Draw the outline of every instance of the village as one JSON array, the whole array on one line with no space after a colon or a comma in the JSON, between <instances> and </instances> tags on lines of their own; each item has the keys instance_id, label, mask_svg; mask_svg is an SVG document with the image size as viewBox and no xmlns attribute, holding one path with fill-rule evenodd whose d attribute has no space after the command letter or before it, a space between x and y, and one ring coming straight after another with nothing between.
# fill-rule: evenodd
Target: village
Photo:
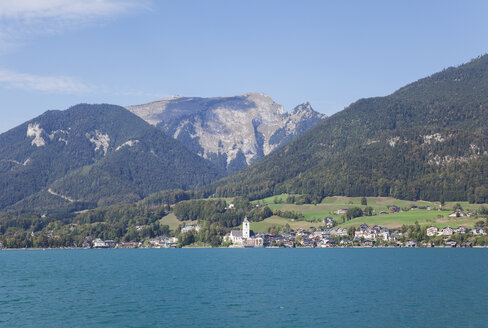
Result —
<instances>
[{"instance_id":1,"label":"village","mask_svg":"<svg viewBox=\"0 0 488 328\"><path fill-rule=\"evenodd\" d=\"M393 230L379 225L369 226L365 223L361 224L358 228L351 227L347 228L341 227L336 227L333 219L329 217L324 219L324 227L292 230L276 234L262 233L254 233L250 228L250 222L244 217L241 230L233 230L223 237L222 247L235 248L321 248L344 247L468 247L482 246L467 240L467 237L486 236L488 231L483 227L475 227L471 229L461 226L454 228L447 226L442 228L431 226L424 228L425 236L420 240L411 239L408 232L401 229ZM112 240L92 239L87 237L82 248L181 248L178 237L158 237L139 242L116 242ZM192 225L181 226L180 237L188 233L198 233L200 225Z\"/></svg>"}]
</instances>

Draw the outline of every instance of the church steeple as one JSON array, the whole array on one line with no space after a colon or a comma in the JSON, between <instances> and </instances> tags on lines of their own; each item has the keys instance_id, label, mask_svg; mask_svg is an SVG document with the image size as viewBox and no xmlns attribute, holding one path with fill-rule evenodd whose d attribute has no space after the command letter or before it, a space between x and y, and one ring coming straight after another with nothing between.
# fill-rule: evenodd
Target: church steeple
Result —
<instances>
[{"instance_id":1,"label":"church steeple","mask_svg":"<svg viewBox=\"0 0 488 328\"><path fill-rule=\"evenodd\" d=\"M246 239L250 238L250 224L247 218L248 217L245 217L243 223L242 233L242 237L243 239L246 238Z\"/></svg>"}]
</instances>

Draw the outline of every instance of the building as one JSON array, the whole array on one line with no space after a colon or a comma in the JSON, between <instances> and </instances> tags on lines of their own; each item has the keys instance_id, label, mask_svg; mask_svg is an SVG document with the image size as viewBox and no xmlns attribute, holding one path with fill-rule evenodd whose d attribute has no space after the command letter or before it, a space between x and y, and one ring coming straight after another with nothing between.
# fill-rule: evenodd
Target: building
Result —
<instances>
[{"instance_id":1,"label":"building","mask_svg":"<svg viewBox=\"0 0 488 328\"><path fill-rule=\"evenodd\" d=\"M255 236L251 237L250 223L246 217L245 217L242 224L242 230L232 230L229 234L224 237L224 241L231 241L233 245L241 246L246 247L264 247L264 238Z\"/></svg>"},{"instance_id":2,"label":"building","mask_svg":"<svg viewBox=\"0 0 488 328\"><path fill-rule=\"evenodd\" d=\"M438 235L445 236L450 236L454 234L454 229L452 229L452 228L448 226L444 228L439 231Z\"/></svg>"},{"instance_id":3,"label":"building","mask_svg":"<svg viewBox=\"0 0 488 328\"><path fill-rule=\"evenodd\" d=\"M197 234L200 230L200 225L187 225L182 228L181 229L181 233L187 233L193 231L197 232Z\"/></svg>"},{"instance_id":4,"label":"building","mask_svg":"<svg viewBox=\"0 0 488 328\"><path fill-rule=\"evenodd\" d=\"M435 226L431 226L427 228L426 231L427 236L437 236L439 231L439 228Z\"/></svg>"},{"instance_id":5,"label":"building","mask_svg":"<svg viewBox=\"0 0 488 328\"><path fill-rule=\"evenodd\" d=\"M482 227L476 227L470 231L474 235L485 235L487 234L485 229Z\"/></svg>"},{"instance_id":6,"label":"building","mask_svg":"<svg viewBox=\"0 0 488 328\"><path fill-rule=\"evenodd\" d=\"M242 238L242 230L232 230L228 236L227 234L224 238L224 240L231 241L233 245L234 244L242 244L243 239Z\"/></svg>"},{"instance_id":7,"label":"building","mask_svg":"<svg viewBox=\"0 0 488 328\"><path fill-rule=\"evenodd\" d=\"M448 215L450 217L462 217L467 216L464 211L460 209L456 209L454 212Z\"/></svg>"},{"instance_id":8,"label":"building","mask_svg":"<svg viewBox=\"0 0 488 328\"><path fill-rule=\"evenodd\" d=\"M105 241L99 238L93 240L93 248L108 248L110 247L108 243Z\"/></svg>"},{"instance_id":9,"label":"building","mask_svg":"<svg viewBox=\"0 0 488 328\"><path fill-rule=\"evenodd\" d=\"M332 217L328 217L326 218L325 218L323 222L325 223L326 227L326 228L330 228L334 227L335 223L334 219Z\"/></svg>"}]
</instances>

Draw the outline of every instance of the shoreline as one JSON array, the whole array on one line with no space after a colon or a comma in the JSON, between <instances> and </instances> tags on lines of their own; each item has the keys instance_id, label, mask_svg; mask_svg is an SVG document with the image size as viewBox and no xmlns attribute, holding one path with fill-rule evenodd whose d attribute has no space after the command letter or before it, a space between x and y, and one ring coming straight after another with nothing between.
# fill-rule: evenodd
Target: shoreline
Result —
<instances>
[{"instance_id":1,"label":"shoreline","mask_svg":"<svg viewBox=\"0 0 488 328\"><path fill-rule=\"evenodd\" d=\"M360 246L355 246L343 247L337 246L339 247L190 247L174 248L156 247L148 248L144 247L122 248L1 248L0 251L27 251L32 250L39 251L62 250L106 250L108 249L112 250L131 249L142 249L146 250L153 249L220 249L431 249L435 248L442 249L459 249L482 248L488 248L488 246L457 247L444 246L424 247L382 247Z\"/></svg>"}]
</instances>

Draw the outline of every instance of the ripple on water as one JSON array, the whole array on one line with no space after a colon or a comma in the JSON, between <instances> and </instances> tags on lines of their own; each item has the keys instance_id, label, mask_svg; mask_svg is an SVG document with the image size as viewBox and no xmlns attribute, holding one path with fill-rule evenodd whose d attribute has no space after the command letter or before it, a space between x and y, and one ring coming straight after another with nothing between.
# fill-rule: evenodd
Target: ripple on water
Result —
<instances>
[{"instance_id":1,"label":"ripple on water","mask_svg":"<svg viewBox=\"0 0 488 328\"><path fill-rule=\"evenodd\" d=\"M17 252L5 252L0 255L3 266L0 270L0 326L71 327L161 327L170 326L193 327L245 327L249 325L261 327L336 326L353 326L360 322L365 326L484 326L488 316L482 301L488 293L485 275L488 270L488 252L484 250L469 250L465 252L429 250L362 250L358 249L312 250L237 250L198 249L194 250L128 250Z\"/></svg>"}]
</instances>

